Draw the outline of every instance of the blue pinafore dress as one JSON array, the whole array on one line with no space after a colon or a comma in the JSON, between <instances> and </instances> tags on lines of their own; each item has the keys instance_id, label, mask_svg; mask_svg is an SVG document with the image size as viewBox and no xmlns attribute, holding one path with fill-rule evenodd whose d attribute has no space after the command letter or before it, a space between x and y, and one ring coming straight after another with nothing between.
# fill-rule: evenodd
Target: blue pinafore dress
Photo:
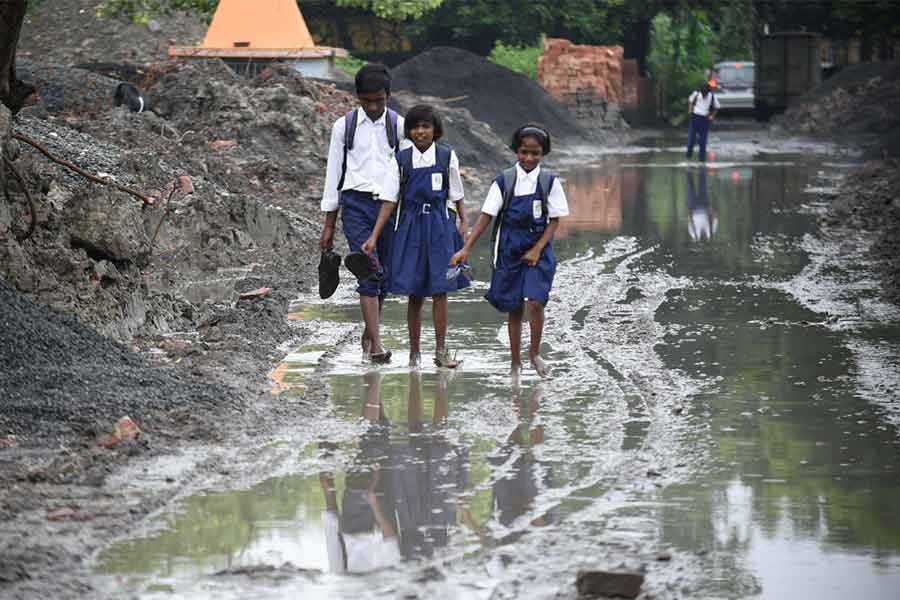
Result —
<instances>
[{"instance_id":1,"label":"blue pinafore dress","mask_svg":"<svg viewBox=\"0 0 900 600\"><path fill-rule=\"evenodd\" d=\"M448 293L467 287L470 283L462 274L450 280L446 278L451 256L462 247L462 240L457 230L455 213L448 208L449 187L445 181L445 167L437 160L434 166L408 169L408 176L403 186L395 217L388 271L390 275L389 291L401 295L421 297ZM398 163L411 165L412 149L408 148L397 154Z\"/></svg>"},{"instance_id":2,"label":"blue pinafore dress","mask_svg":"<svg viewBox=\"0 0 900 600\"><path fill-rule=\"evenodd\" d=\"M534 193L521 196L513 196L507 209L501 213L499 231L495 240L494 267L489 290L485 297L497 310L507 313L520 308L526 300L534 300L543 305L547 304L556 268L556 262L551 243L547 244L542 251L538 263L532 268L521 262L521 258L542 236L548 224L547 217L542 209L539 185ZM497 180L498 186L502 187L502 174Z\"/></svg>"}]
</instances>

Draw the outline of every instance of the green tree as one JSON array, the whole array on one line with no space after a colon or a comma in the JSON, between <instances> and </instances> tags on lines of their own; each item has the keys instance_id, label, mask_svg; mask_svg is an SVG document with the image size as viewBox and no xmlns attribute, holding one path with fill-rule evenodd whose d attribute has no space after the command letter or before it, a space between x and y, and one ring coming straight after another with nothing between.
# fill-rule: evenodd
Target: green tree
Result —
<instances>
[{"instance_id":1,"label":"green tree","mask_svg":"<svg viewBox=\"0 0 900 600\"><path fill-rule=\"evenodd\" d=\"M220 0L103 0L100 6L100 14L107 16L126 15L136 19L178 11L190 12L210 17L218 5ZM419 18L425 13L438 7L444 0L335 0L336 6L368 10L380 17L391 20L402 20Z\"/></svg>"},{"instance_id":2,"label":"green tree","mask_svg":"<svg viewBox=\"0 0 900 600\"><path fill-rule=\"evenodd\" d=\"M435 9L441 5L444 0L336 0L337 6L365 9L384 19L399 21L410 19L417 19L427 12Z\"/></svg>"}]
</instances>

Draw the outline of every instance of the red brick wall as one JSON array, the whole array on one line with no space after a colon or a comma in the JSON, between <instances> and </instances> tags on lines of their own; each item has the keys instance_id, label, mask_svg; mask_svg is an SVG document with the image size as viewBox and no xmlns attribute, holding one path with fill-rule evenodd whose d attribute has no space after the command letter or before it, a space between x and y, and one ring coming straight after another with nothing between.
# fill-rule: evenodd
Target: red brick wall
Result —
<instances>
[{"instance_id":1,"label":"red brick wall","mask_svg":"<svg viewBox=\"0 0 900 600\"><path fill-rule=\"evenodd\" d=\"M621 106L624 100L623 77L623 46L604 46L576 45L567 40L558 38L545 38L544 52L538 62L538 82L556 99L567 107L580 120L605 117L606 107L610 104ZM603 114L598 115L598 108Z\"/></svg>"}]
</instances>

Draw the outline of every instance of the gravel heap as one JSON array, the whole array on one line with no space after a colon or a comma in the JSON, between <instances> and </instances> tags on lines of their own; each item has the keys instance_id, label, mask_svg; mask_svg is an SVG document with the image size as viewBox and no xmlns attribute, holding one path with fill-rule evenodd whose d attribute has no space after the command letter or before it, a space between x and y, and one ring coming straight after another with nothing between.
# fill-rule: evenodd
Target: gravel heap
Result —
<instances>
[{"instance_id":1,"label":"gravel heap","mask_svg":"<svg viewBox=\"0 0 900 600\"><path fill-rule=\"evenodd\" d=\"M56 312L34 302L17 292L4 280L0 278L0 361L3 365L0 375L0 387L3 391L3 400L0 404L0 434L27 435L37 432L46 435L77 433L93 429L100 423L104 428L123 415L129 415L139 422L153 411L199 406L227 405L235 401L230 390L204 382L191 382L189 374L148 365L144 359L81 324L74 317Z\"/></svg>"},{"instance_id":2,"label":"gravel heap","mask_svg":"<svg viewBox=\"0 0 900 600\"><path fill-rule=\"evenodd\" d=\"M584 138L586 134L571 114L534 81L525 76L502 67L474 53L451 47L436 47L415 57L393 69L393 88L407 91L420 96L433 96L453 100L451 104L465 107L474 118L489 124L502 139L507 139L516 128L529 121L536 121L546 126L555 138Z\"/></svg>"},{"instance_id":3,"label":"gravel heap","mask_svg":"<svg viewBox=\"0 0 900 600\"><path fill-rule=\"evenodd\" d=\"M775 122L790 132L841 139L855 138L867 148L869 158L880 158L885 154L895 157L900 156L900 62L886 62L864 63L844 68L787 109Z\"/></svg>"},{"instance_id":4,"label":"gravel heap","mask_svg":"<svg viewBox=\"0 0 900 600\"><path fill-rule=\"evenodd\" d=\"M200 43L208 27L201 17L179 13L157 17L147 23L136 23L126 17L99 20L96 16L98 0L45 0L41 2L33 2L23 24L17 54L21 57L31 57L42 62L68 65L86 62L104 61L145 63L165 59L169 44L190 45Z\"/></svg>"},{"instance_id":5,"label":"gravel heap","mask_svg":"<svg viewBox=\"0 0 900 600\"><path fill-rule=\"evenodd\" d=\"M840 194L830 207L824 219L827 225L857 231L862 230L876 232L877 237L871 251L874 258L879 261L885 296L894 302L900 304L900 162L893 159L886 161L872 161L856 171L841 184Z\"/></svg>"}]
</instances>

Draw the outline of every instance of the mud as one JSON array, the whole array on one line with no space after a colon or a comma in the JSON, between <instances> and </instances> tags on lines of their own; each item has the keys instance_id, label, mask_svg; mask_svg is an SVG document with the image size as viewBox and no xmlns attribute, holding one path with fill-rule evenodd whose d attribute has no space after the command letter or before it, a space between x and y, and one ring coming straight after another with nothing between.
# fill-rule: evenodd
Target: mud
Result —
<instances>
[{"instance_id":1,"label":"mud","mask_svg":"<svg viewBox=\"0 0 900 600\"><path fill-rule=\"evenodd\" d=\"M11 202L0 201L0 271L11 285L1 284L4 359L18 368L3 371L3 393L15 400L0 407L0 529L5 550L0 555L0 594L14 598L122 597L123 580L94 573L98 556L115 542L165 528L158 518L194 495L248 488L267 478L318 470L320 457L296 457L320 435L347 443L359 429L330 414L330 401L339 396L327 379L358 372L356 313L350 288L344 284L333 301L345 308L308 307L286 319L292 299L307 297L314 278L324 151L331 122L353 105L350 95L278 68L250 81L238 80L219 62L158 68L147 82L155 112L136 115L100 103L109 80L91 76L98 86L78 86L85 72L37 66L49 92L15 121L13 129L36 138L62 157L163 199L176 176L191 177L194 195L176 194L154 245L149 242L166 209L164 201L145 208L132 197L87 182L4 136L2 145L26 176L38 202L37 232L23 243L13 239L22 229L23 190L10 183ZM665 360L659 349L676 330L653 317L687 283L681 274L668 274L659 248L622 235L597 256L587 250L560 267L560 294L574 309L554 312L548 330L562 370L546 401L547 455L562 473L572 461L591 476L542 498L531 517L556 506L584 507L599 488L603 501L547 530L497 528L495 538L522 536L514 549L490 548L488 554L496 580L483 581L482 555L426 565L400 584L392 571L370 580L348 578L340 584L349 593L420 594L448 591L505 597L572 593L566 579L578 568L651 568L646 590L659 598L690 592L705 571L719 573L731 554L707 557L706 550L666 548L655 524L659 515L645 493L689 479L707 458L708 447L692 443L696 422L681 421L693 398L716 376L697 377ZM207 597L280 595L297 582L300 590L322 575L302 566L227 569L198 585ZM472 372L497 390L457 415L464 434L503 441L517 425L509 412L501 357L489 355ZM875 402L895 380L885 376L896 360L893 345L854 339L860 360L859 385ZM589 394L580 400L584 420L617 424L586 442L566 443L567 397L573 390L612 389L596 407ZM457 142L470 164L484 166L504 161L498 135L472 131ZM756 153L784 149L785 140L753 134L733 154L730 168L740 175ZM110 450L100 442L125 413L135 419L143 434ZM813 305L822 289L802 295L821 274L808 271L796 280L771 284ZM315 345L313 364L271 372L289 350ZM797 252L781 237L756 240L763 262ZM493 172L474 168L466 173L471 197L477 199ZM485 127L444 99L455 129ZM757 593L759 583L739 571L735 584L721 595ZM588 281L602 281L599 297L580 298L577 290ZM478 334L502 345L502 328L487 325ZM544 551L553 546L579 548L578 558ZM271 292L241 301L238 294L264 287ZM872 304L850 300L830 312ZM847 317L854 322L871 319L870 310ZM747 264L743 257L728 265L737 272ZM677 145L653 141L662 154ZM131 375L116 379L106 376L111 369ZM815 144L790 141L801 152ZM605 331L598 339L585 324ZM586 450L600 447L602 461Z\"/></svg>"}]
</instances>

